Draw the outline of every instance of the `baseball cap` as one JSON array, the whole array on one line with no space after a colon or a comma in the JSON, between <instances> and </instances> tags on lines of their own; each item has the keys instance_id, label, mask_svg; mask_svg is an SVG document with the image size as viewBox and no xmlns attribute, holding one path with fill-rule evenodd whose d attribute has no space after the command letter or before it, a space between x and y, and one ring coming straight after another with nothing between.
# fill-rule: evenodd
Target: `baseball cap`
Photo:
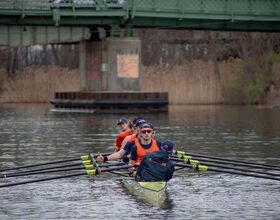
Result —
<instances>
[{"instance_id":1,"label":"baseball cap","mask_svg":"<svg viewBox=\"0 0 280 220\"><path fill-rule=\"evenodd\" d=\"M141 124L140 127L141 130L146 128L149 129L154 130L154 126L152 124L148 123L144 122L146 123Z\"/></svg>"},{"instance_id":2,"label":"baseball cap","mask_svg":"<svg viewBox=\"0 0 280 220\"><path fill-rule=\"evenodd\" d=\"M127 119L123 117L121 118L117 121L117 125L124 124L122 123L127 123Z\"/></svg>"},{"instance_id":3,"label":"baseball cap","mask_svg":"<svg viewBox=\"0 0 280 220\"><path fill-rule=\"evenodd\" d=\"M136 127L141 127L142 124L146 124L146 121L144 119L140 119L136 121L135 126Z\"/></svg>"}]
</instances>

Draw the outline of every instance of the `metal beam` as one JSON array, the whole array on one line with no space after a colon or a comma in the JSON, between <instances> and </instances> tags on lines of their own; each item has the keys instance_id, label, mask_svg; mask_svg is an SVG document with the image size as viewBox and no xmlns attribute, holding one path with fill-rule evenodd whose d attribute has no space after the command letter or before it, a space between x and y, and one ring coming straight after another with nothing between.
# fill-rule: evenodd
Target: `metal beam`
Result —
<instances>
[{"instance_id":1,"label":"metal beam","mask_svg":"<svg viewBox=\"0 0 280 220\"><path fill-rule=\"evenodd\" d=\"M226 30L243 30L244 26L249 31L257 30L270 31L280 31L279 27L280 19L280 0L171 0L76 0L9 0L5 1L0 1L0 24L45 25L80 25L78 26L93 25L110 26L115 25L124 26L128 24L132 27L139 27L143 26L150 27L157 27L177 28L177 25L171 27L170 24L177 24L178 20L182 23L190 23L195 20L205 23L215 23L219 22L225 24L216 26L212 24L210 29L219 29L222 27ZM193 23L190 27L181 25L179 28L185 28L204 29L208 27ZM229 25L230 22L235 25Z\"/></svg>"},{"instance_id":2,"label":"metal beam","mask_svg":"<svg viewBox=\"0 0 280 220\"><path fill-rule=\"evenodd\" d=\"M0 25L0 46L6 46L13 47L26 46L40 44L45 44L74 42L78 42L82 40L90 39L90 29L83 27L64 27L42 26L18 26Z\"/></svg>"}]
</instances>

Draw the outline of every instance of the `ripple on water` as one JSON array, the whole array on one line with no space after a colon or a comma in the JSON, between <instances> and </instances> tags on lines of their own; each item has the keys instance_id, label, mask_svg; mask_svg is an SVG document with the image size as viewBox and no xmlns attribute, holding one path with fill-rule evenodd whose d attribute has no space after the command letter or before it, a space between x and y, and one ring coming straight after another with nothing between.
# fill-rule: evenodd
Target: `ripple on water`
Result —
<instances>
[{"instance_id":1,"label":"ripple on water","mask_svg":"<svg viewBox=\"0 0 280 220\"><path fill-rule=\"evenodd\" d=\"M183 170L175 174L168 186L168 200L166 208L154 207L134 197L123 188L118 178L105 174L93 178L81 177L51 181L0 189L0 219L133 219L262 219L270 220L279 219L280 190L280 183L275 181L255 178L210 172L199 176ZM253 160L262 163L280 163L280 122L279 111L266 111L235 107L208 106L186 107L181 106L179 111L171 111L167 114L148 114L144 116L156 126L156 135L159 140L172 139L179 149L201 154L206 154L234 159ZM113 141L118 132L114 122L121 116L114 114L99 115L65 114L54 114L45 109L12 107L5 109L1 104L0 111L0 168L12 167L51 161L82 155L89 152L108 152L113 150ZM39 175L35 177L21 177L9 179L0 179L0 184L17 181L29 180L44 177ZM137 115L128 115L132 118Z\"/></svg>"}]
</instances>

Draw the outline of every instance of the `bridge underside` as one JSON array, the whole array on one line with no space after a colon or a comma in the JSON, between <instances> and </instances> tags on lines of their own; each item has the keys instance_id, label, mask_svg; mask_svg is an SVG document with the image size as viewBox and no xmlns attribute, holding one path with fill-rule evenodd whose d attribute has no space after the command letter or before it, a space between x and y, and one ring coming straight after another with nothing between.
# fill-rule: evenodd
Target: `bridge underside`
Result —
<instances>
[{"instance_id":1,"label":"bridge underside","mask_svg":"<svg viewBox=\"0 0 280 220\"><path fill-rule=\"evenodd\" d=\"M82 25L86 27L102 27L110 29L117 27L120 28L152 28L175 29L185 29L208 30L215 30L238 31L255 31L276 32L280 31L280 21L263 21L243 20L219 19L174 19L152 18L137 18L132 21L129 25L124 24L122 19L119 21L115 19L89 18L88 19L82 18L70 18L63 18L58 22L59 26L73 26ZM21 25L42 25L41 18L26 17L24 19L12 17L10 19L7 15L4 19L0 15L0 24ZM44 22L44 25L51 26L55 26L56 22L51 18L43 18Z\"/></svg>"},{"instance_id":2,"label":"bridge underside","mask_svg":"<svg viewBox=\"0 0 280 220\"><path fill-rule=\"evenodd\" d=\"M11 47L19 47L35 45L51 44L62 43L66 43L81 42L79 41L90 39L91 35L89 29L84 27L74 27L66 26L62 27L48 26L31 26L23 25L25 26L13 25L0 25L0 46Z\"/></svg>"}]
</instances>

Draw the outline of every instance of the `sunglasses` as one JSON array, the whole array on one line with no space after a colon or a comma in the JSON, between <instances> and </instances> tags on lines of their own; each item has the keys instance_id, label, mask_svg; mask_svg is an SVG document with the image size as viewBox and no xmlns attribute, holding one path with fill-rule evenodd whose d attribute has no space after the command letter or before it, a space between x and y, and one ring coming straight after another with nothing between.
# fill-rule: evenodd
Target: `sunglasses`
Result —
<instances>
[{"instance_id":1,"label":"sunglasses","mask_svg":"<svg viewBox=\"0 0 280 220\"><path fill-rule=\"evenodd\" d=\"M146 133L150 134L152 131L153 130L141 130L141 133L146 134Z\"/></svg>"}]
</instances>

